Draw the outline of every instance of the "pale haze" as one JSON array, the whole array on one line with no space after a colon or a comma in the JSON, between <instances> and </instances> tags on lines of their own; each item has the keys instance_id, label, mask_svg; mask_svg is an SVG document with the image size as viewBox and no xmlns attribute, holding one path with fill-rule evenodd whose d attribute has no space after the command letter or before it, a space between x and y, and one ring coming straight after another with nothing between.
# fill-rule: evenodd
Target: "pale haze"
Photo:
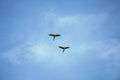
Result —
<instances>
[{"instance_id":1,"label":"pale haze","mask_svg":"<svg viewBox=\"0 0 120 80\"><path fill-rule=\"evenodd\" d=\"M0 0L0 80L120 80L120 0ZM70 48L63 53L61 49L57 46L69 46ZM48 35L53 33L60 34L61 36L55 38L54 42L52 37Z\"/></svg>"}]
</instances>

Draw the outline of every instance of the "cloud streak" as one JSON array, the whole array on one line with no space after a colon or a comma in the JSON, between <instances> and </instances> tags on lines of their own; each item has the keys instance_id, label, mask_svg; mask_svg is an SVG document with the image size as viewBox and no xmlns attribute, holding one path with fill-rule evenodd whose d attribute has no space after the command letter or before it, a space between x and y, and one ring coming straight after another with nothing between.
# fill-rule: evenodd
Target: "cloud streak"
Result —
<instances>
[{"instance_id":1,"label":"cloud streak","mask_svg":"<svg viewBox=\"0 0 120 80\"><path fill-rule=\"evenodd\" d=\"M62 33L62 32L67 36L62 39L58 40L58 44L54 45L48 42L47 40L41 41L43 39L41 39L37 41L33 40L34 43L30 44L27 44L27 43L21 46L18 46L10 50L9 50L5 53L3 53L3 57L13 64L30 64L43 63L47 65L49 64L64 65L71 65L77 62L77 60L79 60L77 56L83 57L82 59L84 60L84 58L87 54L90 54L95 55L102 60L111 60L113 61L112 64L115 64L117 67L120 60L118 58L120 50L120 45L118 41L106 40L101 41L101 40L96 41L96 40L91 41L89 38L92 37L97 37L93 35L94 36L88 35L91 34L95 34L96 31L100 29L102 24L104 24L107 19L108 15L106 13L98 14L80 14L67 16L63 15L65 16L58 15L53 12L49 12L41 19L43 19L39 27L44 26L46 27L43 29L47 31L43 32L45 31L41 31L41 37L43 37L42 34L47 34L50 32L57 32ZM68 44L70 43L71 48L68 51L69 55L67 54L62 55L58 48L56 48L61 42L60 40L64 41ZM35 35L37 36L35 37L39 37L39 33ZM87 40L83 40L85 36ZM48 27L50 26L51 28ZM47 39L49 38L44 38ZM50 29L47 29L48 28Z\"/></svg>"}]
</instances>

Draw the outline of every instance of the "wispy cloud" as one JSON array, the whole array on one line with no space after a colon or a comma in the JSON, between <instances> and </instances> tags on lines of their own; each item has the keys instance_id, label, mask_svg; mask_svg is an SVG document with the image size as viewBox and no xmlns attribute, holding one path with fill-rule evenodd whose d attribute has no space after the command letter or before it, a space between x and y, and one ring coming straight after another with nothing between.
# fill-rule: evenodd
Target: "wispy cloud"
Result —
<instances>
[{"instance_id":1,"label":"wispy cloud","mask_svg":"<svg viewBox=\"0 0 120 80\"><path fill-rule=\"evenodd\" d=\"M64 57L58 50L57 45L55 42L56 46L52 44L51 44L46 40L45 40L41 42L42 39L41 39L37 42L33 40L34 43L30 44L25 44L21 46L18 46L10 50L3 54L4 58L14 64L23 64L33 63L31 64L38 63L52 64L63 65L70 65L76 61L77 61L76 55L77 56L81 56L83 57L89 53L97 55L98 58L99 56L101 60L110 59L115 63L118 61L120 61L117 56L119 56L120 44L116 41L110 42L113 40L107 40L103 41L99 40L100 41L91 41L90 42L89 37L95 37L88 34L95 34L95 32L93 32L97 29L98 31L103 23L104 24L107 19L108 16L107 13L95 14L80 14L65 16L67 15L61 16L63 15L58 15L53 12L47 12L43 17L40 26L45 26L44 31L41 31L41 37L43 37L42 34L48 34L48 32L57 32L65 34L67 34L62 40L66 41L66 43L70 44L71 48L68 51L70 55L64 54ZM82 38L79 38L84 36L86 36L88 40L86 41L80 39ZM37 34L36 37L39 37L39 34ZM115 56L113 57L109 56L111 55ZM59 40L58 42L60 42ZM112 43L114 44L111 44Z\"/></svg>"},{"instance_id":2,"label":"wispy cloud","mask_svg":"<svg viewBox=\"0 0 120 80\"><path fill-rule=\"evenodd\" d=\"M62 52L56 47L57 48L53 48L56 46L52 47L54 46L49 44L50 43L44 43L38 42L36 43L31 44L27 44L20 46L18 46L12 49L7 51L7 52L3 54L4 59L8 60L10 63L17 65L20 64L18 65L23 64L36 64L40 63L44 65L50 65L48 64L58 65L62 65L64 66L70 63L69 60L71 59L69 58L67 58L64 54L64 57L62 53L61 55ZM68 59L69 59L68 61L67 59Z\"/></svg>"}]
</instances>

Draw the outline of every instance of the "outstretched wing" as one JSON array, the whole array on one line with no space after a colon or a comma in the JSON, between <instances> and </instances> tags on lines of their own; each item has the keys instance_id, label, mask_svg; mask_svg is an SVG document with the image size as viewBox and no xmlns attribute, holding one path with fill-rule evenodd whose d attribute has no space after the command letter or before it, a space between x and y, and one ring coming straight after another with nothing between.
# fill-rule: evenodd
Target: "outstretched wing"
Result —
<instances>
[{"instance_id":1,"label":"outstretched wing","mask_svg":"<svg viewBox=\"0 0 120 80\"><path fill-rule=\"evenodd\" d=\"M55 34L55 36L62 36L59 34Z\"/></svg>"},{"instance_id":2,"label":"outstretched wing","mask_svg":"<svg viewBox=\"0 0 120 80\"><path fill-rule=\"evenodd\" d=\"M48 34L49 36L53 36L57 37L58 36L62 36L59 34Z\"/></svg>"},{"instance_id":3,"label":"outstretched wing","mask_svg":"<svg viewBox=\"0 0 120 80\"><path fill-rule=\"evenodd\" d=\"M65 47L65 49L71 48L69 47Z\"/></svg>"},{"instance_id":4,"label":"outstretched wing","mask_svg":"<svg viewBox=\"0 0 120 80\"><path fill-rule=\"evenodd\" d=\"M63 49L67 49L71 47L67 47L59 46L59 48Z\"/></svg>"},{"instance_id":5,"label":"outstretched wing","mask_svg":"<svg viewBox=\"0 0 120 80\"><path fill-rule=\"evenodd\" d=\"M60 46L58 46L59 48L64 49L64 47Z\"/></svg>"},{"instance_id":6,"label":"outstretched wing","mask_svg":"<svg viewBox=\"0 0 120 80\"><path fill-rule=\"evenodd\" d=\"M50 36L54 36L54 34L47 34Z\"/></svg>"}]
</instances>

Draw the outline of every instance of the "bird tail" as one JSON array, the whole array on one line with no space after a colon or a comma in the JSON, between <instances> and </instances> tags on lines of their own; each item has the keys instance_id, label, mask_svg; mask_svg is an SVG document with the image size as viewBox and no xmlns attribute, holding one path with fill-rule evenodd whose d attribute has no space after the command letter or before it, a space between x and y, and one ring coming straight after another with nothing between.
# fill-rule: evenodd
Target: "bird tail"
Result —
<instances>
[{"instance_id":1,"label":"bird tail","mask_svg":"<svg viewBox=\"0 0 120 80\"><path fill-rule=\"evenodd\" d=\"M63 49L63 54L65 50L66 49Z\"/></svg>"},{"instance_id":2,"label":"bird tail","mask_svg":"<svg viewBox=\"0 0 120 80\"><path fill-rule=\"evenodd\" d=\"M53 42L55 40L55 36L53 36Z\"/></svg>"}]
</instances>

